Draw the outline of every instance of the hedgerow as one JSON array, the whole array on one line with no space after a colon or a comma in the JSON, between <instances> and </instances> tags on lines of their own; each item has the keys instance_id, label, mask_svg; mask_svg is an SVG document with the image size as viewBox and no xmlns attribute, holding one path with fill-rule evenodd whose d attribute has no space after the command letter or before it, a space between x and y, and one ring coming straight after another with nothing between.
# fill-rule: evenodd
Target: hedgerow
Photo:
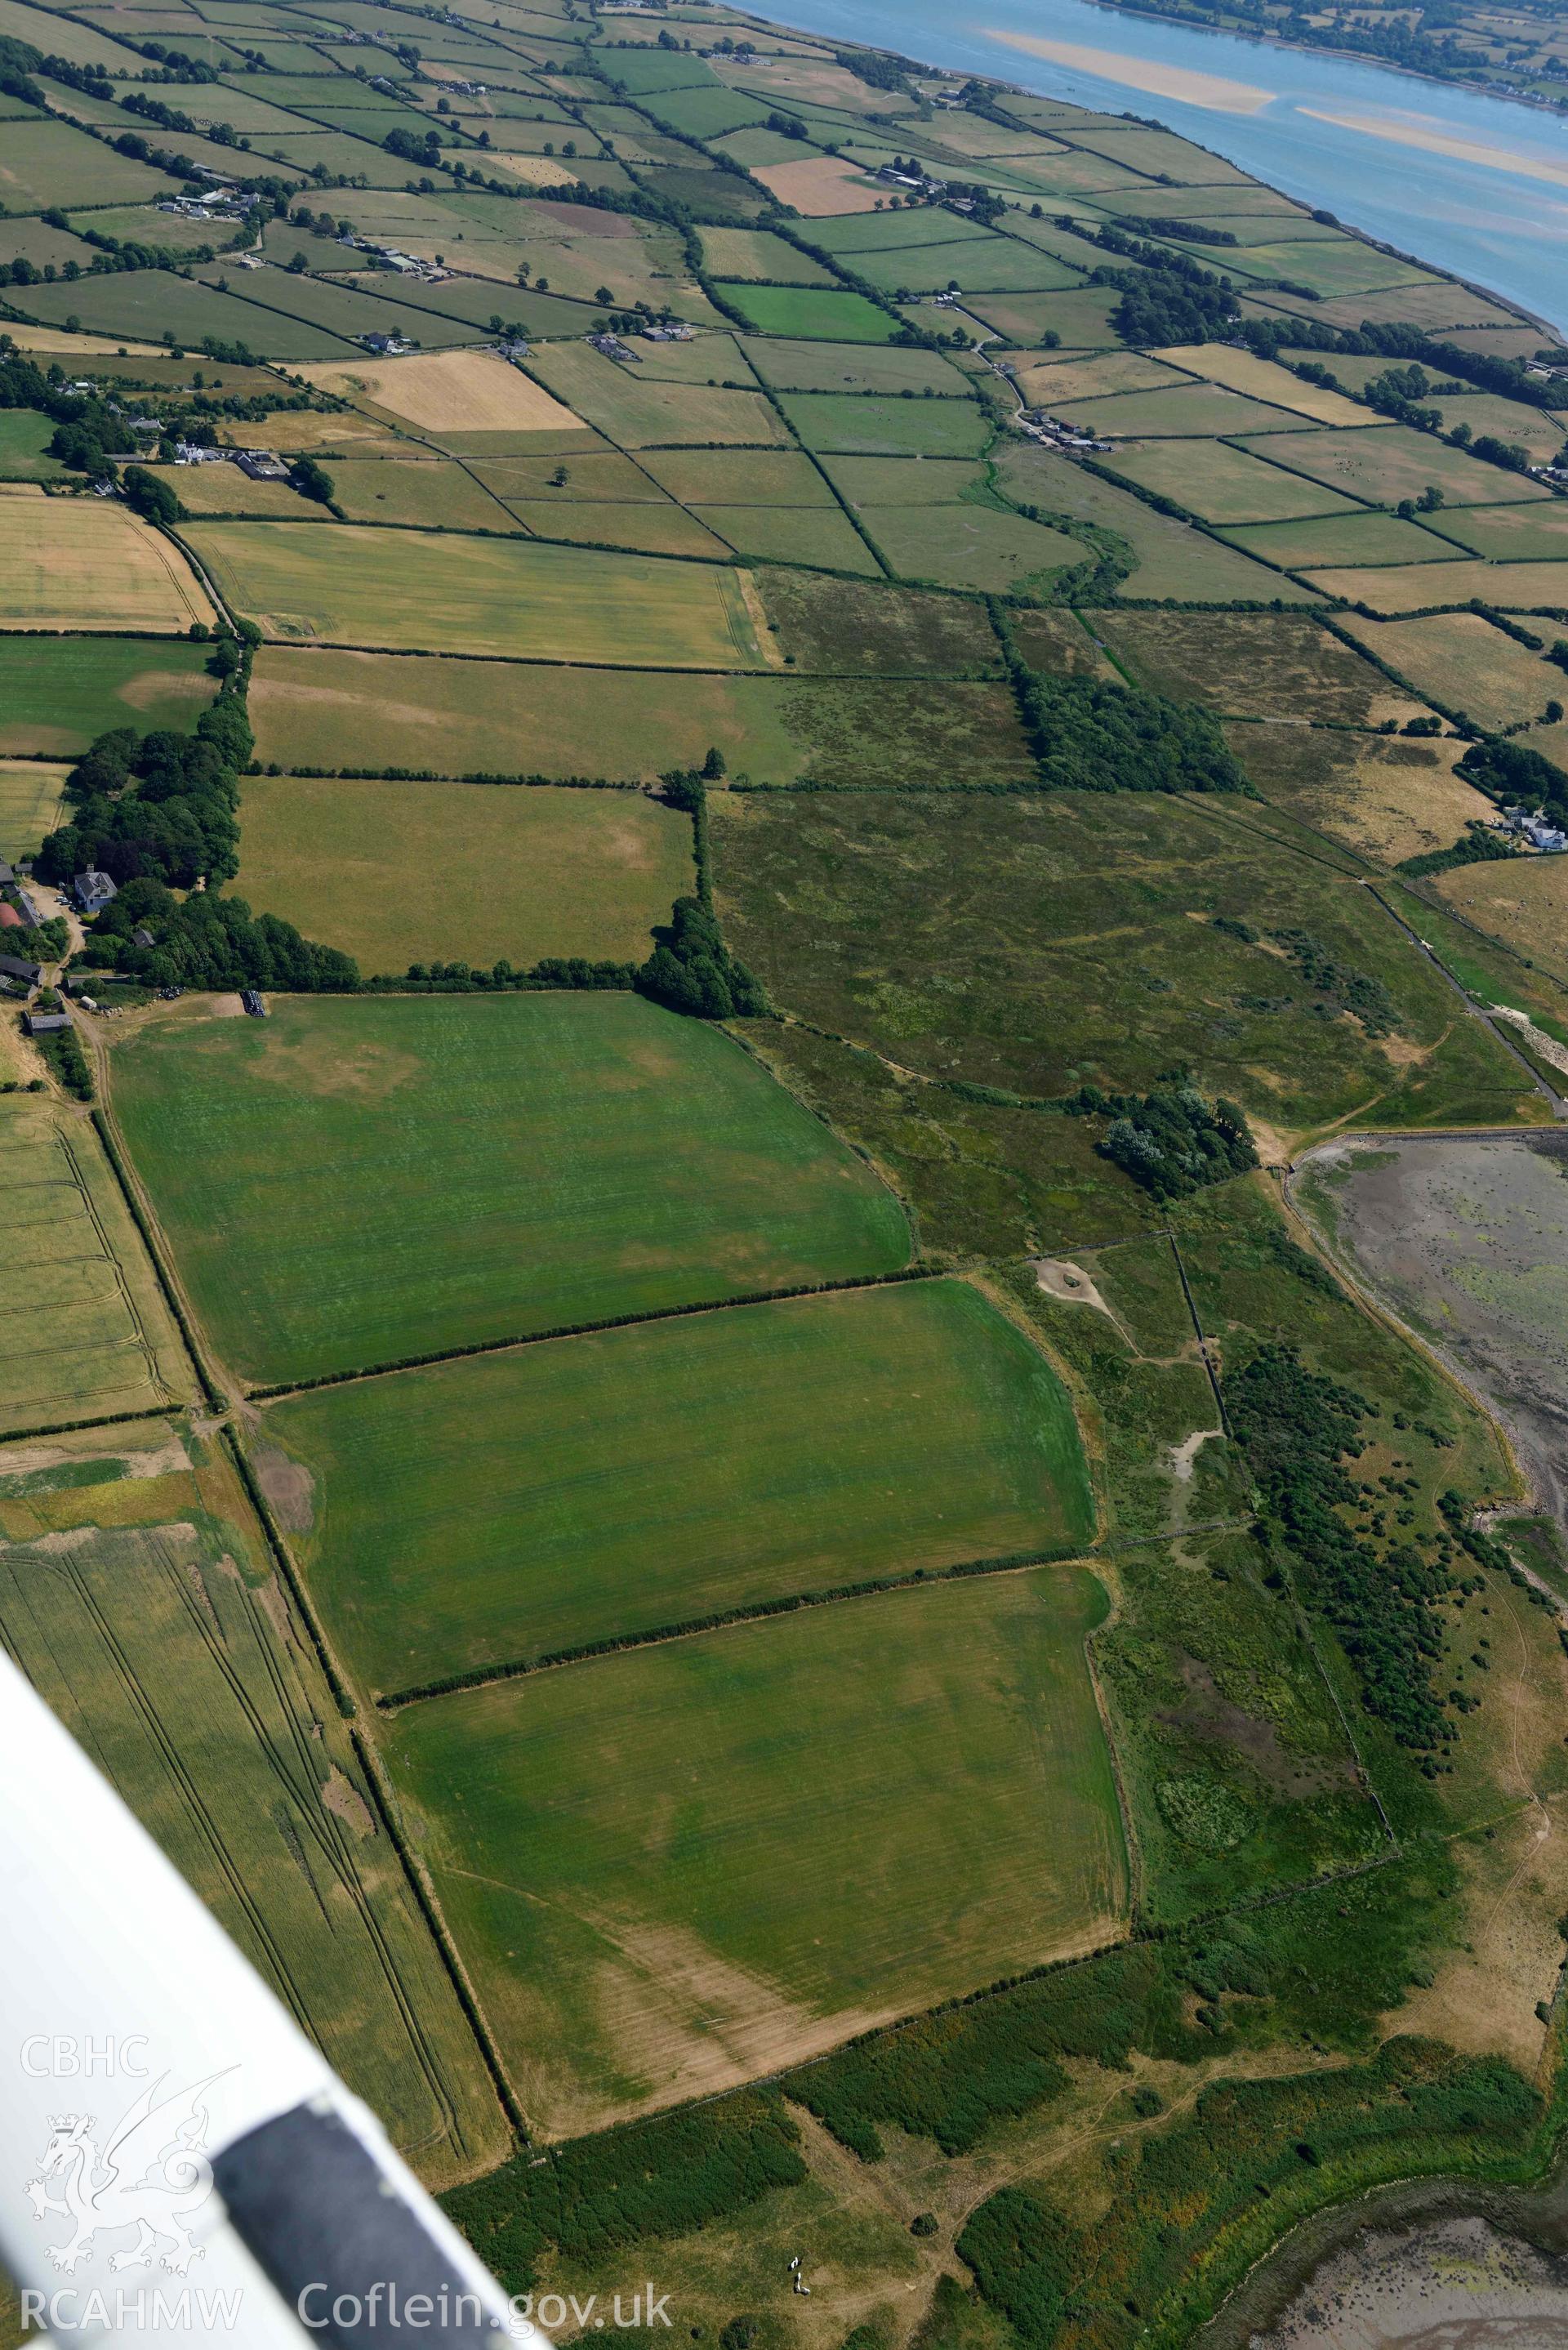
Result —
<instances>
[{"instance_id":1,"label":"hedgerow","mask_svg":"<svg viewBox=\"0 0 1568 2350\"><path fill-rule=\"evenodd\" d=\"M772 2189L799 2184L807 2175L796 2144L798 2134L778 2098L761 2093L744 2094L555 2148L541 2163L524 2152L483 2179L447 2195L445 2209L511 2293L531 2285L540 2253L553 2244L572 2259L587 2259L647 2238L683 2232L744 2208Z\"/></svg>"}]
</instances>

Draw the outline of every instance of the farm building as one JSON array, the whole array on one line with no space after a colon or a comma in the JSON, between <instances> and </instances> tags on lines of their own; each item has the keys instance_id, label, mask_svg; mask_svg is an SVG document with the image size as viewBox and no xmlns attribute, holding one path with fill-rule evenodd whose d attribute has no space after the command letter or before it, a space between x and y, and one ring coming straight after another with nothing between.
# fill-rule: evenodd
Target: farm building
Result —
<instances>
[{"instance_id":1,"label":"farm building","mask_svg":"<svg viewBox=\"0 0 1568 2350\"><path fill-rule=\"evenodd\" d=\"M18 982L28 987L36 986L41 974L41 967L36 963L6 954L0 953L0 977Z\"/></svg>"},{"instance_id":2,"label":"farm building","mask_svg":"<svg viewBox=\"0 0 1568 2350\"><path fill-rule=\"evenodd\" d=\"M55 1033L69 1028L72 1024L67 1012L60 1011L29 1011L23 1015L27 1035L34 1036Z\"/></svg>"}]
</instances>

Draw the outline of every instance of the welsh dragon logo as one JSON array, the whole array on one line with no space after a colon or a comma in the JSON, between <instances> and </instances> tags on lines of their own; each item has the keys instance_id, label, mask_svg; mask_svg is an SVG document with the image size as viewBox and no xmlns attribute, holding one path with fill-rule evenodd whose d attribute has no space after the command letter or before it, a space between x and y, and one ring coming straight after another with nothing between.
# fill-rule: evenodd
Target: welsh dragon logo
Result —
<instances>
[{"instance_id":1,"label":"welsh dragon logo","mask_svg":"<svg viewBox=\"0 0 1568 2350\"><path fill-rule=\"evenodd\" d=\"M59 2218L70 2222L70 2234L46 2250L55 2268L68 2274L94 2250L99 2239L135 2231L134 2242L109 2254L109 2266L114 2272L157 2264L173 2274L184 2274L203 2251L192 2238L191 2220L213 2191L213 2173L206 2149L209 2117L202 2097L221 2074L158 2102L167 2074L151 2085L100 2144L96 2117L86 2114L57 2115L36 2176L26 2187L35 2218L44 2224Z\"/></svg>"}]
</instances>

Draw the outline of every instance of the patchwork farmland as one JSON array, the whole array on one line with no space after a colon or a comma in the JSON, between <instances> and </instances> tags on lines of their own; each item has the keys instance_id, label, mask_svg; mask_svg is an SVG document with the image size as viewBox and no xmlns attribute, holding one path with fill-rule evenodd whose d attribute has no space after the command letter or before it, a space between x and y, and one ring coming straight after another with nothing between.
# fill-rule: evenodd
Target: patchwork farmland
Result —
<instances>
[{"instance_id":1,"label":"patchwork farmland","mask_svg":"<svg viewBox=\"0 0 1568 2350\"><path fill-rule=\"evenodd\" d=\"M738 2350L1176 2350L1284 2224L1393 2176L1533 2176L1560 2121L1561 1805L1568 1792L1568 1557L1487 1406L1343 1278L1324 1142L1358 1168L1387 1134L1517 1133L1555 1165L1567 1100L1567 359L1539 328L1159 129L710 7L497 0L481 22L387 7L128 0L92 19L0 1L0 1231L7 1244L0 1408L0 1638L513 2290L612 2293L621 2274L670 2276L681 2325Z\"/></svg>"}]
</instances>

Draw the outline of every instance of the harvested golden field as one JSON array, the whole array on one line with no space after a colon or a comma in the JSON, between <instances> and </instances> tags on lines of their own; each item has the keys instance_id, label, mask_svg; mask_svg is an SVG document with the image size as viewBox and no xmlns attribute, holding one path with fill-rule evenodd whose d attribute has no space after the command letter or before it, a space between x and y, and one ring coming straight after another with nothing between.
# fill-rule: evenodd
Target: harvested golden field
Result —
<instances>
[{"instance_id":1,"label":"harvested golden field","mask_svg":"<svg viewBox=\"0 0 1568 2350\"><path fill-rule=\"evenodd\" d=\"M488 169L504 172L532 186L558 187L569 179L574 185L580 185L575 175L555 157L513 151L502 151L493 147L486 160Z\"/></svg>"},{"instance_id":2,"label":"harvested golden field","mask_svg":"<svg viewBox=\"0 0 1568 2350\"><path fill-rule=\"evenodd\" d=\"M1302 381L1284 368L1251 353L1219 345L1169 347L1156 355L1159 359L1204 379L1332 426L1361 426L1369 421L1367 410L1335 391Z\"/></svg>"},{"instance_id":3,"label":"harvested golden field","mask_svg":"<svg viewBox=\"0 0 1568 2350\"><path fill-rule=\"evenodd\" d=\"M518 369L491 351L458 349L366 363L321 363L298 370L319 388L341 397L361 400L421 432L446 432L586 430L578 418Z\"/></svg>"},{"instance_id":4,"label":"harvested golden field","mask_svg":"<svg viewBox=\"0 0 1568 2350\"><path fill-rule=\"evenodd\" d=\"M1324 570L1306 575L1326 593L1390 614L1419 612L1433 607L1460 607L1477 597L1504 610L1524 612L1568 609L1568 567L1550 562L1494 563L1460 561L1366 569L1355 568Z\"/></svg>"},{"instance_id":5,"label":"harvested golden field","mask_svg":"<svg viewBox=\"0 0 1568 2350\"><path fill-rule=\"evenodd\" d=\"M0 761L0 858L12 864L19 858L35 854L47 835L54 830L59 819L61 793L68 767L31 761Z\"/></svg>"},{"instance_id":6,"label":"harvested golden field","mask_svg":"<svg viewBox=\"0 0 1568 2350\"><path fill-rule=\"evenodd\" d=\"M216 425L216 441L225 445L248 448L262 447L285 454L343 451L360 457L401 449L404 445L374 420L354 411L333 413L316 411L281 411L254 421Z\"/></svg>"},{"instance_id":7,"label":"harvested golden field","mask_svg":"<svg viewBox=\"0 0 1568 2350\"><path fill-rule=\"evenodd\" d=\"M0 628L182 633L194 621L211 622L215 616L207 594L171 543L116 503L89 498L7 498L0 502Z\"/></svg>"},{"instance_id":8,"label":"harvested golden field","mask_svg":"<svg viewBox=\"0 0 1568 2350\"><path fill-rule=\"evenodd\" d=\"M880 202L871 180L849 162L836 158L822 156L759 168L752 174L784 204L791 205L805 217L814 218L875 210Z\"/></svg>"},{"instance_id":9,"label":"harvested golden field","mask_svg":"<svg viewBox=\"0 0 1568 2350\"><path fill-rule=\"evenodd\" d=\"M1447 709L1464 711L1482 727L1494 730L1541 715L1548 700L1562 699L1562 674L1476 613L1449 612L1384 622L1348 613L1340 616L1340 625L1379 660L1406 679L1417 692L1438 696Z\"/></svg>"},{"instance_id":10,"label":"harvested golden field","mask_svg":"<svg viewBox=\"0 0 1568 2350\"><path fill-rule=\"evenodd\" d=\"M1469 821L1490 819L1492 804L1452 772L1467 745L1459 742L1375 737L1341 728L1231 723L1227 737L1253 785L1276 806L1371 858L1387 864L1453 847Z\"/></svg>"},{"instance_id":11,"label":"harvested golden field","mask_svg":"<svg viewBox=\"0 0 1568 2350\"><path fill-rule=\"evenodd\" d=\"M1568 976L1568 856L1548 856L1464 867L1437 878L1432 885L1444 900L1474 923L1560 977Z\"/></svg>"}]
</instances>

